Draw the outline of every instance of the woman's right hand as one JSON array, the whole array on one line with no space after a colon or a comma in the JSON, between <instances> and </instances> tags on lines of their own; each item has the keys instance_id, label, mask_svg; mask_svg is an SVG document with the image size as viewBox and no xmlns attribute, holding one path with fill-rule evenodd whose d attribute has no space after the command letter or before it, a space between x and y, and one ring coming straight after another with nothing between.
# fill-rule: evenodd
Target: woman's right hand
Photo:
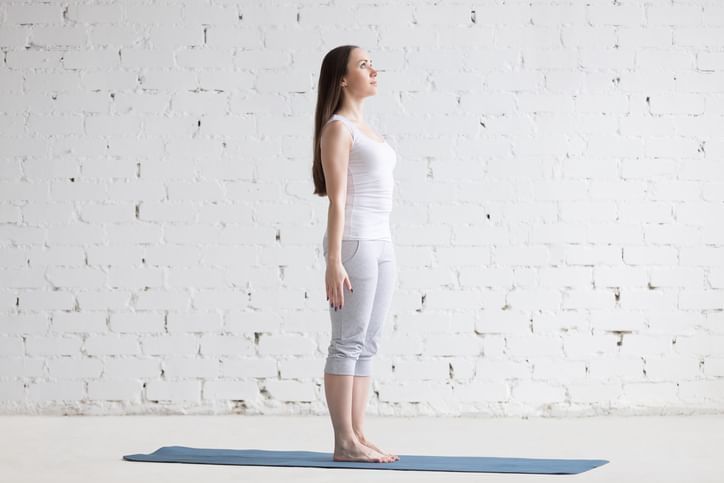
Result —
<instances>
[{"instance_id":1,"label":"woman's right hand","mask_svg":"<svg viewBox=\"0 0 724 483\"><path fill-rule=\"evenodd\" d=\"M344 304L344 286L346 285L350 291L353 291L349 277L341 261L337 261L335 262L328 262L325 277L326 285L327 299L330 303L330 307L334 307L335 311L342 308Z\"/></svg>"}]
</instances>

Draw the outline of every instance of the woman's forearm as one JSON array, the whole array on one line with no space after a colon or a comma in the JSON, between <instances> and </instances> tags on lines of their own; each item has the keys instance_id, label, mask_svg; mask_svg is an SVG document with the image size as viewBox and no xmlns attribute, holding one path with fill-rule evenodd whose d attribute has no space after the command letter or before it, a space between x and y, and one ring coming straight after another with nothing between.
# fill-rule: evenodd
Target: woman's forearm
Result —
<instances>
[{"instance_id":1,"label":"woman's forearm","mask_svg":"<svg viewBox=\"0 0 724 483\"><path fill-rule=\"evenodd\" d=\"M328 246L327 263L337 262L341 261L341 243L344 225L344 205L331 201L329 205L328 214L327 232L328 240Z\"/></svg>"}]
</instances>

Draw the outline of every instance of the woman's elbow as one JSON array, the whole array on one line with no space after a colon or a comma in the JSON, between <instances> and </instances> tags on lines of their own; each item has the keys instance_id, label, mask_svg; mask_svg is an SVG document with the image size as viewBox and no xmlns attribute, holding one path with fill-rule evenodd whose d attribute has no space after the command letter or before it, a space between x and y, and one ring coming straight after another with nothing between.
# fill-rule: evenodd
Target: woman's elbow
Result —
<instances>
[{"instance_id":1,"label":"woman's elbow","mask_svg":"<svg viewBox=\"0 0 724 483\"><path fill-rule=\"evenodd\" d=\"M342 209L344 208L345 202L344 198L340 196L328 196L330 209Z\"/></svg>"}]
</instances>

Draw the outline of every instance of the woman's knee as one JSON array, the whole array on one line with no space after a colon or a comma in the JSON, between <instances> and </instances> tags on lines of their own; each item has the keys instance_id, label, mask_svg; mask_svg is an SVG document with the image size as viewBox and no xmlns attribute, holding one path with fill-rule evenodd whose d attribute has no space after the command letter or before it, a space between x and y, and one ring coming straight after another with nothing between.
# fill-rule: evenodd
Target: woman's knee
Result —
<instances>
[{"instance_id":1,"label":"woman's knee","mask_svg":"<svg viewBox=\"0 0 724 483\"><path fill-rule=\"evenodd\" d=\"M342 357L354 359L358 359L364 347L364 343L357 340L333 340L330 345L328 352L332 356Z\"/></svg>"}]
</instances>

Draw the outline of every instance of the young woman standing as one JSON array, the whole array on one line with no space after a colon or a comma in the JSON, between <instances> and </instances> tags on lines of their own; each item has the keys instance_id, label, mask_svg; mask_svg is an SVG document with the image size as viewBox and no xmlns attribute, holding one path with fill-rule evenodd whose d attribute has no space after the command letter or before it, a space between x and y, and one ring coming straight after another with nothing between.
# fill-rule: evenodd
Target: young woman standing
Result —
<instances>
[{"instance_id":1,"label":"young woman standing","mask_svg":"<svg viewBox=\"0 0 724 483\"><path fill-rule=\"evenodd\" d=\"M367 126L363 118L363 100L377 92L377 73L367 52L357 46L345 45L333 49L324 57L320 72L315 120L313 177L316 195L329 197L327 227L322 242L326 265L325 284L332 326L332 333L324 373L325 392L334 430L334 461L395 462L400 457L385 452L369 441L364 434L363 422L372 371L372 360L377 351L384 321L389 309L396 277L396 258L390 230L389 216L392 208L393 172L396 162L396 153L390 145Z\"/></svg>"}]
</instances>

